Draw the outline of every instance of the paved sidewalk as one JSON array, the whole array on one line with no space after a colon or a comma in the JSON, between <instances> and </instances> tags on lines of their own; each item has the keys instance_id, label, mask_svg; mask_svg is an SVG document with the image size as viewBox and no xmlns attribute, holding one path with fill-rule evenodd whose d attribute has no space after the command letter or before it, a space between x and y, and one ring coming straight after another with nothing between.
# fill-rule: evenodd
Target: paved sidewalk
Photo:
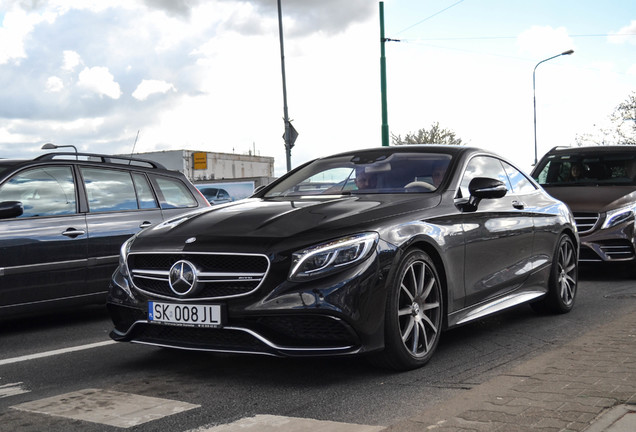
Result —
<instances>
[{"instance_id":1,"label":"paved sidewalk","mask_svg":"<svg viewBox=\"0 0 636 432\"><path fill-rule=\"evenodd\" d=\"M594 329L563 347L538 356L506 373L425 411L418 416L387 427L386 432L412 432L433 431L437 432L464 431L510 432L541 431L636 432L636 300L629 298L624 301L632 303L631 311L622 317Z\"/></svg>"}]
</instances>

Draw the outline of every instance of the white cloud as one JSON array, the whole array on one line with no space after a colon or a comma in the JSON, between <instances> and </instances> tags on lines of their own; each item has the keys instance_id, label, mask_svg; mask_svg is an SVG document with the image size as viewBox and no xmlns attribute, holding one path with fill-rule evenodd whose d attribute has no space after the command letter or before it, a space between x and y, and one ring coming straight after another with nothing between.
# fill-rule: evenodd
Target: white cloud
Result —
<instances>
[{"instance_id":1,"label":"white cloud","mask_svg":"<svg viewBox=\"0 0 636 432\"><path fill-rule=\"evenodd\" d=\"M63 81L58 77L56 76L52 76L48 78L46 85L46 91L53 93L56 93L61 91L64 87Z\"/></svg>"},{"instance_id":2,"label":"white cloud","mask_svg":"<svg viewBox=\"0 0 636 432\"><path fill-rule=\"evenodd\" d=\"M138 100L145 100L151 95L159 93L164 94L171 90L175 92L177 91L173 84L171 84L165 81L157 80L142 80L142 82L138 85L136 89L132 94L133 97Z\"/></svg>"},{"instance_id":3,"label":"white cloud","mask_svg":"<svg viewBox=\"0 0 636 432\"><path fill-rule=\"evenodd\" d=\"M620 29L616 32L610 36L608 36L608 41L615 44L620 44L627 43L636 44L636 37L633 35L636 34L636 20L632 20L630 24Z\"/></svg>"},{"instance_id":4,"label":"white cloud","mask_svg":"<svg viewBox=\"0 0 636 432\"><path fill-rule=\"evenodd\" d=\"M522 32L517 39L517 43L521 52L539 58L560 53L575 48L573 41L569 36L567 31L564 27L554 28L547 26L532 26L531 28Z\"/></svg>"},{"instance_id":5,"label":"white cloud","mask_svg":"<svg viewBox=\"0 0 636 432\"><path fill-rule=\"evenodd\" d=\"M33 15L29 15L23 11L19 10L14 12L9 12L4 15L4 19L0 28L0 64L4 64L11 60L19 60L27 57L24 47L24 39L33 29L36 24L42 20L38 17Z\"/></svg>"},{"instance_id":6,"label":"white cloud","mask_svg":"<svg viewBox=\"0 0 636 432\"><path fill-rule=\"evenodd\" d=\"M80 55L76 52L71 50L65 50L63 53L63 64L62 69L67 71L71 71L81 64L81 59Z\"/></svg>"},{"instance_id":7,"label":"white cloud","mask_svg":"<svg viewBox=\"0 0 636 432\"><path fill-rule=\"evenodd\" d=\"M95 67L91 68L86 68L80 72L78 85L88 89L102 96L107 96L113 99L119 99L122 93L119 84L114 81L114 77L106 67Z\"/></svg>"}]
</instances>

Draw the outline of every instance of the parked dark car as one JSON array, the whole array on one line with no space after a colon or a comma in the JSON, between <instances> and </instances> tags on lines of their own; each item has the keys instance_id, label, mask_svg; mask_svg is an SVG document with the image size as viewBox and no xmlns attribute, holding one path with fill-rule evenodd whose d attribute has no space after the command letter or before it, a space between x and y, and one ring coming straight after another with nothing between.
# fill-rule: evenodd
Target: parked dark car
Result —
<instances>
[{"instance_id":1,"label":"parked dark car","mask_svg":"<svg viewBox=\"0 0 636 432\"><path fill-rule=\"evenodd\" d=\"M221 188L212 187L204 186L197 186L197 187L211 205L226 203L233 201L230 195L225 189Z\"/></svg>"},{"instance_id":2,"label":"parked dark car","mask_svg":"<svg viewBox=\"0 0 636 432\"><path fill-rule=\"evenodd\" d=\"M532 176L552 196L566 203L573 212L579 232L581 244L579 260L583 262L613 262L632 263L636 258L635 250L636 244L635 219L636 205L636 146L592 146L590 147L556 147L546 154L532 171Z\"/></svg>"},{"instance_id":3,"label":"parked dark car","mask_svg":"<svg viewBox=\"0 0 636 432\"><path fill-rule=\"evenodd\" d=\"M368 354L375 363L403 371L424 365L434 353L443 329L457 326L523 303L529 303L537 310L564 313L573 307L577 290L578 235L569 208L548 195L532 179L496 155L474 148L446 146L395 146L349 152L308 162L242 201L198 211L143 231L123 245L119 270L113 276L108 305L114 324L112 339L182 349L284 356L314 356Z\"/></svg>"},{"instance_id":4,"label":"parked dark car","mask_svg":"<svg viewBox=\"0 0 636 432\"><path fill-rule=\"evenodd\" d=\"M143 228L152 226L187 211L208 206L207 202L188 180L180 173L168 170L153 162L138 159L79 153L51 153L29 160L0 160L0 318L48 310L58 307L94 303L105 303L109 282L118 262L119 251L123 242Z\"/></svg>"}]
</instances>

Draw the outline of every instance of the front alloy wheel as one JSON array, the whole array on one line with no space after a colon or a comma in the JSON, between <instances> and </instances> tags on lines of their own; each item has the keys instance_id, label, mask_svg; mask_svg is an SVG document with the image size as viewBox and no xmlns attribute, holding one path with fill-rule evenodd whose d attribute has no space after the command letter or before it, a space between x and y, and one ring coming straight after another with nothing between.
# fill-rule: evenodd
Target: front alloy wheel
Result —
<instances>
[{"instance_id":1,"label":"front alloy wheel","mask_svg":"<svg viewBox=\"0 0 636 432\"><path fill-rule=\"evenodd\" d=\"M548 292L544 298L537 302L530 304L535 310L541 312L566 313L570 311L573 307L576 295L578 282L578 262L577 251L571 238L567 234L562 234L559 240L555 254L550 276Z\"/></svg>"},{"instance_id":2,"label":"front alloy wheel","mask_svg":"<svg viewBox=\"0 0 636 432\"><path fill-rule=\"evenodd\" d=\"M383 354L384 364L394 369L401 370L409 370L422 366L429 361L439 342L441 331L443 308L441 282L433 262L428 255L419 250L414 249L407 252L401 261L390 292L385 315L385 350Z\"/></svg>"}]
</instances>

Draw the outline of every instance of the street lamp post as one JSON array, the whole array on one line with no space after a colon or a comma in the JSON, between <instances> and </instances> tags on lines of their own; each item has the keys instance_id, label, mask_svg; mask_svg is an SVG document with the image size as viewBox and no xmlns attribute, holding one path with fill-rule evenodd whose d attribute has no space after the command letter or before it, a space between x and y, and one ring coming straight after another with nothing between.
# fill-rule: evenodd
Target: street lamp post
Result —
<instances>
[{"instance_id":1,"label":"street lamp post","mask_svg":"<svg viewBox=\"0 0 636 432\"><path fill-rule=\"evenodd\" d=\"M50 150L60 148L71 147L74 149L76 156L76 160L78 157L78 153L77 148L73 145L56 145L52 143L45 143L41 148L41 149L46 150Z\"/></svg>"},{"instance_id":2,"label":"street lamp post","mask_svg":"<svg viewBox=\"0 0 636 432\"><path fill-rule=\"evenodd\" d=\"M561 53L543 60L537 63L533 71L533 96L534 118L534 155L535 153L534 161L534 165L536 165L538 161L537 154L537 143L536 120L536 103L535 80L536 70L539 65L552 59L565 55L570 55L574 53L574 51L570 49Z\"/></svg>"}]
</instances>

